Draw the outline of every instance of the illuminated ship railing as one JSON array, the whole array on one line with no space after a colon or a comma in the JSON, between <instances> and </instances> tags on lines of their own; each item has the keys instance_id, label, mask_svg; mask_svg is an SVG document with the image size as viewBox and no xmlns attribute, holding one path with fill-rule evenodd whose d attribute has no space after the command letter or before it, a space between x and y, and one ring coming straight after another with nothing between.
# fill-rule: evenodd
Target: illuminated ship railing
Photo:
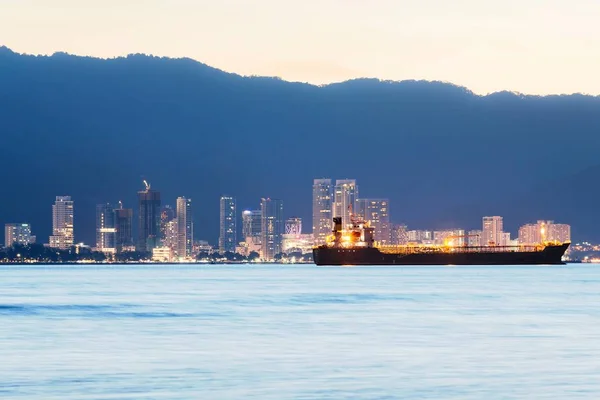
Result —
<instances>
[{"instance_id":1,"label":"illuminated ship railing","mask_svg":"<svg viewBox=\"0 0 600 400\"><path fill-rule=\"evenodd\" d=\"M536 245L499 246L457 246L453 247L447 246L420 246L402 245L396 246L390 245L376 247L381 252L387 254L406 254L429 253L495 253L518 252L540 252L547 246L542 244Z\"/></svg>"}]
</instances>

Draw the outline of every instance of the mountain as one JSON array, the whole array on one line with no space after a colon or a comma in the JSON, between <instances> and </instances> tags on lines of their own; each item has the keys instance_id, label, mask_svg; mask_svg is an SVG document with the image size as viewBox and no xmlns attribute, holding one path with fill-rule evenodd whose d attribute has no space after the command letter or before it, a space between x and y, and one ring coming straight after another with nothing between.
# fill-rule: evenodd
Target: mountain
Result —
<instances>
[{"instance_id":1,"label":"mountain","mask_svg":"<svg viewBox=\"0 0 600 400\"><path fill-rule=\"evenodd\" d=\"M513 235L520 224L542 217L572 224L576 238L599 240L598 219L592 210L581 206L597 198L599 190L592 177L579 178L585 169L598 165L596 150L600 144L600 98L586 95L529 96L507 92L479 96L462 87L440 82L411 81L393 82L365 78L324 86L287 82L277 78L244 77L215 69L190 59L171 59L137 54L113 59L101 59L57 53L51 56L22 55L0 47L0 158L4 170L0 222L31 222L40 241L46 241L51 229L51 205L56 195L71 195L75 201L76 239L94 244L95 203L124 201L126 207L136 208L136 194L145 178L162 194L163 202L174 205L177 195L193 198L196 238L217 242L220 194L237 196L239 209L257 208L261 197L282 198L286 216L300 216L311 229L311 180L318 177L357 178L362 197L390 197L392 220L416 228L451 226L478 228L482 214L504 215ZM534 193L543 193L543 201Z\"/></svg>"}]
</instances>

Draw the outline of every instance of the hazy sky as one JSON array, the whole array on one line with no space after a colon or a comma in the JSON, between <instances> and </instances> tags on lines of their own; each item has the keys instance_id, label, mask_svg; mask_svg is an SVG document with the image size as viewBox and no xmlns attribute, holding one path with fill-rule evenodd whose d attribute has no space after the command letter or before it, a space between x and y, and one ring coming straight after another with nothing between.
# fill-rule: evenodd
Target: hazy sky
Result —
<instances>
[{"instance_id":1,"label":"hazy sky","mask_svg":"<svg viewBox=\"0 0 600 400\"><path fill-rule=\"evenodd\" d=\"M290 80L325 83L359 77L373 77L396 80L413 79L441 80L463 85L478 93L508 90L537 94L578 92L600 94L600 0L224 0L0 0L0 43L22 53L45 54L61 51L82 55L109 57L138 53L177 57L186 56L225 70L242 74L278 76Z\"/></svg>"}]
</instances>

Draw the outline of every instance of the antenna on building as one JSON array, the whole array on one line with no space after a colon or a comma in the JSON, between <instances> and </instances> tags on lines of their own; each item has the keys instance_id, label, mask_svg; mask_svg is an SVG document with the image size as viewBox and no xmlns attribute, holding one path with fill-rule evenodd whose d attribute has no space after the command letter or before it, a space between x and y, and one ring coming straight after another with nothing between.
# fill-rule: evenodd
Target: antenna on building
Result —
<instances>
[{"instance_id":1,"label":"antenna on building","mask_svg":"<svg viewBox=\"0 0 600 400\"><path fill-rule=\"evenodd\" d=\"M149 191L151 187L149 183L145 180L143 180L143 182L145 186L146 191Z\"/></svg>"}]
</instances>

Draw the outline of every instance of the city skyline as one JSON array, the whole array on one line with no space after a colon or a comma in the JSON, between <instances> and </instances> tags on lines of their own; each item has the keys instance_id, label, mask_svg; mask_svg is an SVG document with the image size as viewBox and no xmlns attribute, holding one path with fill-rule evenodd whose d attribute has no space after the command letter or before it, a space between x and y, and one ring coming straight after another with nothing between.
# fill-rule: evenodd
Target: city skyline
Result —
<instances>
[{"instance_id":1,"label":"city skyline","mask_svg":"<svg viewBox=\"0 0 600 400\"><path fill-rule=\"evenodd\" d=\"M381 246L411 244L465 246L510 246L527 245L549 241L571 241L571 225L547 220L540 220L520 226L514 239L504 228L502 216L482 216L480 229L467 230L463 228L423 230L391 222L389 199L359 198L357 179L334 180L327 178L313 179L312 191L313 199L313 224L321 224L330 215L345 218L347 228L359 221L363 221L373 228L373 236L376 244ZM194 222L191 199L181 196L176 199L176 209L166 204L161 207L161 193L145 181L145 189L137 192L139 204L138 220L140 225L137 246L132 246L132 222L134 214L132 209L124 209L121 200L116 208L110 203L96 204L96 234L95 249L106 254L113 254L124 251L158 252L154 259L169 261L193 257L193 249L196 244L193 231ZM304 234L302 227L302 218L284 214L282 199L261 198L260 210L245 210L238 212L235 197L223 195L220 199L220 214L219 241L214 248L220 253L238 253L246 256L254 251L267 259L273 259L276 255L285 251L307 253L312 247L323 243L323 226ZM66 249L75 244L74 202L71 196L56 196L52 211L54 235L50 237L49 246ZM19 244L35 242L29 223L5 223L5 241ZM156 234L143 230L148 226L154 226ZM241 240L237 239L238 229L241 230ZM198 243L209 243L198 238Z\"/></svg>"}]
</instances>

